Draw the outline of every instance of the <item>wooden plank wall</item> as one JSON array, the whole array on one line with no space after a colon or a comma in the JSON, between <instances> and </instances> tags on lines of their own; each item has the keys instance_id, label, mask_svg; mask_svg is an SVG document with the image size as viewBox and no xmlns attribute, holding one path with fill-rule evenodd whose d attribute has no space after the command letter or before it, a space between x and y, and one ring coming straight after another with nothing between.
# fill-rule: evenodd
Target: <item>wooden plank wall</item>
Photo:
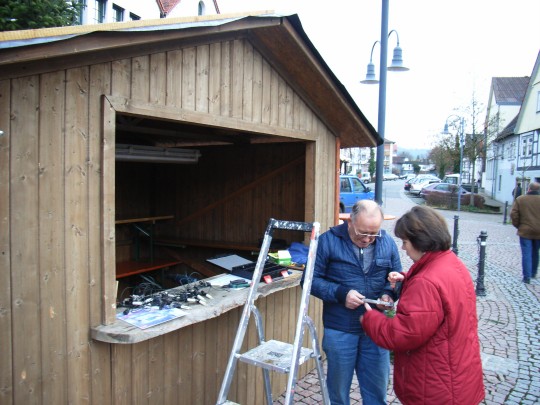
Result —
<instances>
[{"instance_id":1,"label":"wooden plank wall","mask_svg":"<svg viewBox=\"0 0 540 405\"><path fill-rule=\"evenodd\" d=\"M305 144L305 161L302 175L269 183L274 192L290 200L285 205L276 198L267 203L263 191L251 193L262 205L246 208L248 215L301 215L294 206L298 179L304 180L303 201L298 202L306 220L319 220L324 231L333 221L333 187L329 175L335 173L334 138L287 83L247 41L235 40L44 74L0 81L0 128L6 133L0 139L0 264L5 271L0 272L0 339L2 343L2 359L0 363L0 404L84 403L103 404L211 404L215 402L239 318L239 310L234 310L221 317L135 345L111 345L89 340L89 329L103 321L103 298L108 294L111 275L103 273L102 209L101 124L101 94L107 94L245 120L267 126L306 130L314 142ZM292 340L300 290L296 287L260 300L268 335L283 340ZM230 398L244 404L260 403L263 397L260 371L241 366L237 372ZM249 162L256 174L271 170L268 159L259 166L254 156ZM299 148L291 145L290 149L277 146L272 151L292 158ZM274 395L284 390L285 376L273 376ZM320 304L310 306L310 314L320 326ZM252 345L256 339L254 329L250 328L247 345ZM259 234L259 229L253 228L249 235ZM229 206L220 216L230 215ZM254 147L256 157L261 150ZM208 157L216 152L207 150Z\"/></svg>"}]
</instances>

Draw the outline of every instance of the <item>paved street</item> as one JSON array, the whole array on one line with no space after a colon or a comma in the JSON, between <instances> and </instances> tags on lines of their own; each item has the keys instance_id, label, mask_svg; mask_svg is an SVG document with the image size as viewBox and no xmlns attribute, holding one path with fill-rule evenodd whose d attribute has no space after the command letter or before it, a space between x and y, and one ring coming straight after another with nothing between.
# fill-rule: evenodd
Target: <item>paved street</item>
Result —
<instances>
[{"instance_id":1,"label":"paved street","mask_svg":"<svg viewBox=\"0 0 540 405\"><path fill-rule=\"evenodd\" d=\"M540 295L540 278L533 279L529 286L521 282L521 256L518 237L512 225L503 223L503 214L476 214L461 212L459 218L458 254L467 266L477 286L478 263L480 247L479 238L481 231L487 231L487 237L484 284L486 295L477 297L477 305L479 321L479 334L482 353L486 398L483 404L540 404L540 316L538 311ZM403 191L403 180L395 182L385 182L383 189L383 208L386 214L399 216L415 204ZM295 403L302 404L317 404L322 402L315 370L298 382ZM354 380L351 392L351 404L362 404L357 384ZM448 223L451 235L453 233L455 211L441 211ZM389 404L400 404L390 384L387 398ZM409 268L412 263L401 249L403 268ZM393 234L394 220L385 221L383 227ZM283 397L275 402L283 403ZM402 243L397 238L399 249Z\"/></svg>"}]
</instances>

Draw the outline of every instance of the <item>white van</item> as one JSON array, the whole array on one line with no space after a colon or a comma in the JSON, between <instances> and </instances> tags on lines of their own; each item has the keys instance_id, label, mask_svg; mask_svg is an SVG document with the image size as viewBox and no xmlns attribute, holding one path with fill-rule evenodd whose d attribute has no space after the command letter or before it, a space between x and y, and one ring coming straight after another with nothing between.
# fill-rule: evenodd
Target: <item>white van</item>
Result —
<instances>
[{"instance_id":1,"label":"white van","mask_svg":"<svg viewBox=\"0 0 540 405\"><path fill-rule=\"evenodd\" d=\"M447 176L446 174L442 181L444 183L448 183L457 185L459 182L460 175L458 174L448 174Z\"/></svg>"},{"instance_id":2,"label":"white van","mask_svg":"<svg viewBox=\"0 0 540 405\"><path fill-rule=\"evenodd\" d=\"M371 182L371 177L369 173L370 172L365 172L361 174L360 179L361 179L363 183L367 184Z\"/></svg>"}]
</instances>

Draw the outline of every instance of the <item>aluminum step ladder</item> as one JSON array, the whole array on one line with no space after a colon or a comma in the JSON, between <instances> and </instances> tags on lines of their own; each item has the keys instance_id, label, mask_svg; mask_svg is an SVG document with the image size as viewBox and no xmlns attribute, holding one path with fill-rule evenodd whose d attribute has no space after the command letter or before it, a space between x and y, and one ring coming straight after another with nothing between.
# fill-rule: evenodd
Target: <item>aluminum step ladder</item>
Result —
<instances>
[{"instance_id":1,"label":"aluminum step ladder","mask_svg":"<svg viewBox=\"0 0 540 405\"><path fill-rule=\"evenodd\" d=\"M217 405L228 404L236 404L227 399L238 360L262 368L267 405L271 405L273 402L269 371L273 371L288 375L285 404L293 403L299 365L310 359L315 359L324 405L330 404L315 325L307 314L320 228L320 224L316 222L310 223L270 219L265 234L254 272L249 292L243 310L217 401ZM254 304L256 294L270 246L274 229L311 232L308 256L304 277L301 300L293 344L274 340L265 341L262 318L260 313ZM256 325L259 345L243 353L239 353L245 337L251 313L253 314ZM310 330L311 348L302 347L305 327Z\"/></svg>"}]
</instances>

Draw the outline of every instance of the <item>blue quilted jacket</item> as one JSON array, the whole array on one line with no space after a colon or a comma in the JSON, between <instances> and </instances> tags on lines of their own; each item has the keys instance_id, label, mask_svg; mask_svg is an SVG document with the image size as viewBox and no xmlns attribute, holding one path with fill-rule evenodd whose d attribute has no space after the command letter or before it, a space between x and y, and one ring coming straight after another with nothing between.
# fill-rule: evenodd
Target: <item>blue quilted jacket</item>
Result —
<instances>
[{"instance_id":1,"label":"blue quilted jacket","mask_svg":"<svg viewBox=\"0 0 540 405\"><path fill-rule=\"evenodd\" d=\"M385 230L381 230L381 236L375 240L375 251L373 261L367 273L364 272L362 260L356 255L353 245L347 230L347 222L331 228L319 237L317 253L311 290L311 294L323 300L323 323L325 327L350 333L363 334L359 319L365 310L363 305L353 311L345 307L345 300L349 291L353 289L359 292L367 298L378 299L385 293L396 299L387 279L388 273L392 271L402 272L402 268L398 251L395 241Z\"/></svg>"}]
</instances>

